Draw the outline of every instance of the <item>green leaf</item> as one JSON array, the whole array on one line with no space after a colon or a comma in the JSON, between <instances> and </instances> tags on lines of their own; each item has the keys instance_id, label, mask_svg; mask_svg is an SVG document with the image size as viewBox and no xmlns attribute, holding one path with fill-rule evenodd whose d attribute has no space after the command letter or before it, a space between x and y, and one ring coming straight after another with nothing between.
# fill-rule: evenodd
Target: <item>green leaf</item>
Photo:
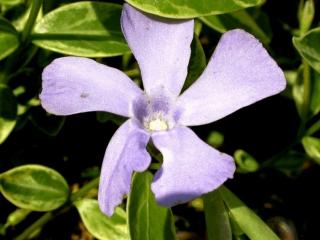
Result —
<instances>
[{"instance_id":1,"label":"green leaf","mask_svg":"<svg viewBox=\"0 0 320 240\"><path fill-rule=\"evenodd\" d=\"M176 240L174 227L173 218L171 210L160 206L156 202L153 193L151 192L150 185L153 178L152 174L149 172L145 172L143 173L136 173L133 178L132 189L128 199L127 208L129 223L129 227L130 235L132 240L155 240L153 239L162 240Z\"/></svg>"},{"instance_id":2,"label":"green leaf","mask_svg":"<svg viewBox=\"0 0 320 240\"><path fill-rule=\"evenodd\" d=\"M293 37L293 43L295 47L303 58L319 73L320 73L320 27L316 28L315 28L310 31L305 35L301 37Z\"/></svg>"},{"instance_id":3,"label":"green leaf","mask_svg":"<svg viewBox=\"0 0 320 240\"><path fill-rule=\"evenodd\" d=\"M232 240L232 235L231 228L228 215L222 198L219 190L216 190L203 196L206 222L208 238L208 240Z\"/></svg>"},{"instance_id":4,"label":"green leaf","mask_svg":"<svg viewBox=\"0 0 320 240\"><path fill-rule=\"evenodd\" d=\"M15 97L10 88L4 85L0 85L0 144L3 143L10 134L14 128L16 123L17 115L17 102Z\"/></svg>"},{"instance_id":5,"label":"green leaf","mask_svg":"<svg viewBox=\"0 0 320 240\"><path fill-rule=\"evenodd\" d=\"M309 0L305 1L300 1L300 4L298 13L298 17L300 28L301 35L308 31L312 23L314 16L315 13L314 0Z\"/></svg>"},{"instance_id":6,"label":"green leaf","mask_svg":"<svg viewBox=\"0 0 320 240\"><path fill-rule=\"evenodd\" d=\"M1 60L8 56L12 53L18 48L19 44L19 37L18 33L15 29L11 24L11 23L4 18L0 16L0 60Z\"/></svg>"},{"instance_id":7,"label":"green leaf","mask_svg":"<svg viewBox=\"0 0 320 240\"><path fill-rule=\"evenodd\" d=\"M220 14L234 11L258 5L264 2L261 0L203 0L199 0L195 1L187 0L168 0L164 1L144 0L125 0L130 4L139 9L146 12L161 16L175 18L193 18L201 16L210 15Z\"/></svg>"},{"instance_id":8,"label":"green leaf","mask_svg":"<svg viewBox=\"0 0 320 240\"><path fill-rule=\"evenodd\" d=\"M116 208L114 215L111 217L104 215L100 210L97 200L91 199L81 199L83 200L76 201L75 205L79 213L84 224L90 233L95 237L102 240L129 240L129 237L126 220L126 215L125 211L120 208Z\"/></svg>"},{"instance_id":9,"label":"green leaf","mask_svg":"<svg viewBox=\"0 0 320 240\"><path fill-rule=\"evenodd\" d=\"M319 164L320 164L320 139L318 138L307 136L302 139L302 143L305 150L309 157L313 159L313 160Z\"/></svg>"},{"instance_id":10,"label":"green leaf","mask_svg":"<svg viewBox=\"0 0 320 240\"><path fill-rule=\"evenodd\" d=\"M65 54L88 57L107 57L121 55L130 51L122 35L120 24L121 6L116 4L97 2L76 2L78 3L67 4L45 15L43 19L36 24L32 35L33 43L43 48L53 51Z\"/></svg>"},{"instance_id":11,"label":"green leaf","mask_svg":"<svg viewBox=\"0 0 320 240\"><path fill-rule=\"evenodd\" d=\"M36 211L49 211L57 208L64 204L68 198L69 194L68 186L64 178L59 173L52 169L39 165L26 165L17 167L5 172L0 175L0 186L1 192L8 201L19 207Z\"/></svg>"},{"instance_id":12,"label":"green leaf","mask_svg":"<svg viewBox=\"0 0 320 240\"><path fill-rule=\"evenodd\" d=\"M320 111L320 75L318 72L314 71L312 71L311 78L311 92L310 107L310 111L312 115L313 116L319 113Z\"/></svg>"},{"instance_id":13,"label":"green leaf","mask_svg":"<svg viewBox=\"0 0 320 240\"><path fill-rule=\"evenodd\" d=\"M252 240L280 240L274 232L270 229L266 223L265 223L250 209L239 199L229 190L223 186L219 190L224 201L229 210L229 214L238 225L248 237Z\"/></svg>"},{"instance_id":14,"label":"green leaf","mask_svg":"<svg viewBox=\"0 0 320 240\"><path fill-rule=\"evenodd\" d=\"M239 28L243 29L251 33L257 37L261 42L265 44L269 44L271 40L270 33L267 32L258 25L257 18L261 16L261 13L254 17L245 10L234 12L227 14L207 16L200 18L204 23L213 29L221 33L223 33L232 29Z\"/></svg>"},{"instance_id":15,"label":"green leaf","mask_svg":"<svg viewBox=\"0 0 320 240\"><path fill-rule=\"evenodd\" d=\"M242 173L253 172L257 171L259 169L259 165L257 161L249 154L243 150L240 149L235 151L234 156L235 162L236 162L238 166L237 171Z\"/></svg>"},{"instance_id":16,"label":"green leaf","mask_svg":"<svg viewBox=\"0 0 320 240\"><path fill-rule=\"evenodd\" d=\"M195 34L194 36L191 45L191 55L188 67L188 74L186 80L184 84L183 89L184 90L191 86L194 81L196 81L206 67L206 57L204 51L200 42L197 36Z\"/></svg>"}]
</instances>

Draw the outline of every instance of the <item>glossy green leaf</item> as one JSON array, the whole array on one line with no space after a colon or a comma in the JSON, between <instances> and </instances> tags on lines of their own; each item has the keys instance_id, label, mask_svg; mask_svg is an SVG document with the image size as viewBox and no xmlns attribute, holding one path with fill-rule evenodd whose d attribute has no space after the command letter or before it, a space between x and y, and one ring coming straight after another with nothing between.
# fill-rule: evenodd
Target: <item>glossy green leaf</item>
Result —
<instances>
[{"instance_id":1,"label":"glossy green leaf","mask_svg":"<svg viewBox=\"0 0 320 240\"><path fill-rule=\"evenodd\" d=\"M11 23L4 18L0 16L0 60L3 59L12 53L18 48L19 44L19 37L18 33L15 29L11 24Z\"/></svg>"},{"instance_id":2,"label":"glossy green leaf","mask_svg":"<svg viewBox=\"0 0 320 240\"><path fill-rule=\"evenodd\" d=\"M270 33L265 31L258 23L257 18L260 16L258 15L254 17L245 10L242 10L234 12L228 14L216 15L201 17L200 19L207 25L217 31L223 33L232 29L239 28L243 29L251 33L257 37L261 42L265 44L269 44L271 37Z\"/></svg>"},{"instance_id":3,"label":"glossy green leaf","mask_svg":"<svg viewBox=\"0 0 320 240\"><path fill-rule=\"evenodd\" d=\"M174 18L193 18L201 16L210 15L220 14L238 10L254 6L261 4L263 0L205 0L199 0L195 1L187 0L168 0L164 1L144 0L125 0L129 3L135 7L143 11L151 13L156 15Z\"/></svg>"},{"instance_id":4,"label":"glossy green leaf","mask_svg":"<svg viewBox=\"0 0 320 240\"><path fill-rule=\"evenodd\" d=\"M194 81L196 81L206 67L206 57L204 51L200 42L197 36L195 34L191 44L191 55L190 60L188 66L188 74L186 80L184 84L183 89L184 90L191 86Z\"/></svg>"},{"instance_id":5,"label":"glossy green leaf","mask_svg":"<svg viewBox=\"0 0 320 240\"><path fill-rule=\"evenodd\" d=\"M120 24L121 6L116 4L97 2L76 2L78 3L67 4L45 15L43 19L36 24L32 35L33 43L43 48L53 51L65 54L89 57L107 57L121 55L129 51L122 34Z\"/></svg>"},{"instance_id":6,"label":"glossy green leaf","mask_svg":"<svg viewBox=\"0 0 320 240\"><path fill-rule=\"evenodd\" d=\"M129 237L126 220L126 215L125 211L120 208L116 208L114 215L111 217L104 215L100 210L97 200L91 199L81 199L83 200L76 201L75 205L79 213L84 224L90 233L95 237L102 240L129 240Z\"/></svg>"},{"instance_id":7,"label":"glossy green leaf","mask_svg":"<svg viewBox=\"0 0 320 240\"><path fill-rule=\"evenodd\" d=\"M203 196L206 224L207 228L208 240L232 240L232 235L231 228L227 211L220 193L219 190L216 190Z\"/></svg>"},{"instance_id":8,"label":"glossy green leaf","mask_svg":"<svg viewBox=\"0 0 320 240\"><path fill-rule=\"evenodd\" d=\"M16 123L17 113L17 102L15 97L10 88L4 85L0 85L0 144L3 143L10 134L14 128Z\"/></svg>"},{"instance_id":9,"label":"glossy green leaf","mask_svg":"<svg viewBox=\"0 0 320 240\"><path fill-rule=\"evenodd\" d=\"M320 111L320 75L318 72L314 71L312 71L311 78L311 85L312 83L311 90L310 109L310 111L312 115L313 116L319 113Z\"/></svg>"},{"instance_id":10,"label":"glossy green leaf","mask_svg":"<svg viewBox=\"0 0 320 240\"><path fill-rule=\"evenodd\" d=\"M234 156L235 162L236 162L238 167L237 170L239 172L245 173L250 172L254 172L258 170L259 169L259 165L257 161L249 154L243 150L240 149L235 151Z\"/></svg>"},{"instance_id":11,"label":"glossy green leaf","mask_svg":"<svg viewBox=\"0 0 320 240\"><path fill-rule=\"evenodd\" d=\"M151 192L150 185L154 176L149 172L145 172L143 173L136 173L133 178L132 189L128 199L127 208L129 223L129 227L130 235L132 240L155 240L153 239L162 240L176 240L174 227L173 218L171 210L160 206L156 202L153 193Z\"/></svg>"},{"instance_id":12,"label":"glossy green leaf","mask_svg":"<svg viewBox=\"0 0 320 240\"><path fill-rule=\"evenodd\" d=\"M269 228L267 224L262 221L259 217L228 189L222 186L219 190L224 201L229 210L229 214L238 225L248 237L252 240L280 240L274 232Z\"/></svg>"},{"instance_id":13,"label":"glossy green leaf","mask_svg":"<svg viewBox=\"0 0 320 240\"><path fill-rule=\"evenodd\" d=\"M307 34L301 37L294 37L293 39L293 43L295 47L303 58L319 73L320 73L320 27L316 28L315 28L307 33Z\"/></svg>"},{"instance_id":14,"label":"glossy green leaf","mask_svg":"<svg viewBox=\"0 0 320 240\"><path fill-rule=\"evenodd\" d=\"M313 160L319 164L320 164L320 139L318 138L307 136L302 139L302 143L305 150L309 157L313 159Z\"/></svg>"},{"instance_id":15,"label":"glossy green leaf","mask_svg":"<svg viewBox=\"0 0 320 240\"><path fill-rule=\"evenodd\" d=\"M69 188L64 178L59 173L52 169L39 165L24 165L12 169L5 172L0 175L0 186L1 192L10 202L19 207L36 211L47 211L55 209L65 203L69 195Z\"/></svg>"}]
</instances>

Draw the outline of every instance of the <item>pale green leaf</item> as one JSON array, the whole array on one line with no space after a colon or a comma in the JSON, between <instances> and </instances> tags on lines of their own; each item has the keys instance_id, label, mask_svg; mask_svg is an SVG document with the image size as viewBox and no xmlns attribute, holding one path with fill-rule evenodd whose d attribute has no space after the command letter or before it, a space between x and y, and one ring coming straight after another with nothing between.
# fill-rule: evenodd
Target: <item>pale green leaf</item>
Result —
<instances>
[{"instance_id":1,"label":"pale green leaf","mask_svg":"<svg viewBox=\"0 0 320 240\"><path fill-rule=\"evenodd\" d=\"M320 73L320 27L316 28L315 28L310 31L305 35L301 37L294 37L293 39L293 43L295 47L303 58L319 73Z\"/></svg>"},{"instance_id":2,"label":"pale green leaf","mask_svg":"<svg viewBox=\"0 0 320 240\"><path fill-rule=\"evenodd\" d=\"M199 0L195 1L185 0L168 0L164 1L144 0L125 0L129 3L135 7L143 11L151 13L156 15L168 17L173 18L193 18L201 16L210 15L220 14L254 6L261 4L264 0L214 0L216 1L208 0Z\"/></svg>"},{"instance_id":3,"label":"pale green leaf","mask_svg":"<svg viewBox=\"0 0 320 240\"><path fill-rule=\"evenodd\" d=\"M47 211L55 209L65 203L69 195L69 188L64 178L55 170L39 165L24 165L12 169L5 172L0 175L0 186L1 192L8 201L19 207L36 211Z\"/></svg>"},{"instance_id":4,"label":"pale green leaf","mask_svg":"<svg viewBox=\"0 0 320 240\"><path fill-rule=\"evenodd\" d=\"M91 199L81 199L83 200L76 201L75 205L80 215L83 222L90 233L95 237L101 240L129 240L129 237L126 220L126 213L120 208L116 208L114 215L111 218L102 213L99 207L97 200Z\"/></svg>"},{"instance_id":5,"label":"pale green leaf","mask_svg":"<svg viewBox=\"0 0 320 240\"><path fill-rule=\"evenodd\" d=\"M130 51L122 35L120 24L121 6L117 4L97 2L91 2L79 2L65 5L56 9L45 15L43 19L37 23L32 34L33 43L43 48L65 54L89 57L107 57L121 55Z\"/></svg>"}]
</instances>

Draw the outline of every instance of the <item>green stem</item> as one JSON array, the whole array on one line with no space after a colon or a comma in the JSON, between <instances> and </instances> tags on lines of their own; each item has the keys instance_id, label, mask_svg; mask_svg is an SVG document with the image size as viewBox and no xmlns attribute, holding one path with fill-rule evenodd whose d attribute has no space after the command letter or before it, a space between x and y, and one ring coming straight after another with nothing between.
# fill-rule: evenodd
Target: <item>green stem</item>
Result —
<instances>
[{"instance_id":1,"label":"green stem","mask_svg":"<svg viewBox=\"0 0 320 240\"><path fill-rule=\"evenodd\" d=\"M39 12L42 5L43 0L33 0L32 3L30 13L27 21L25 26L24 27L21 38L22 42L23 43L27 42L28 39L33 29L33 27Z\"/></svg>"},{"instance_id":2,"label":"green stem","mask_svg":"<svg viewBox=\"0 0 320 240\"><path fill-rule=\"evenodd\" d=\"M312 135L318 131L319 129L320 131L320 119L312 125L306 132L306 136L307 135L309 136Z\"/></svg>"},{"instance_id":3,"label":"green stem","mask_svg":"<svg viewBox=\"0 0 320 240\"><path fill-rule=\"evenodd\" d=\"M24 230L20 235L15 238L17 240L23 240L28 239L29 236L38 229L45 225L45 224L53 219L59 215L62 214L70 209L73 205L74 201L78 200L79 198L83 197L92 189L97 187L99 183L99 177L92 180L81 188L81 189L71 195L70 200L67 204L57 210L52 211L48 212L43 215L31 225Z\"/></svg>"},{"instance_id":4,"label":"green stem","mask_svg":"<svg viewBox=\"0 0 320 240\"><path fill-rule=\"evenodd\" d=\"M96 178L92 180L88 183L86 184L80 189L76 192L71 195L70 200L72 203L79 199L79 198L83 197L92 189L97 187L99 183L99 177Z\"/></svg>"},{"instance_id":5,"label":"green stem","mask_svg":"<svg viewBox=\"0 0 320 240\"><path fill-rule=\"evenodd\" d=\"M54 214L52 212L48 212L43 215L36 221L26 229L17 237L16 236L15 240L21 240L28 239L29 236L38 229L40 228L49 221L53 218Z\"/></svg>"}]
</instances>

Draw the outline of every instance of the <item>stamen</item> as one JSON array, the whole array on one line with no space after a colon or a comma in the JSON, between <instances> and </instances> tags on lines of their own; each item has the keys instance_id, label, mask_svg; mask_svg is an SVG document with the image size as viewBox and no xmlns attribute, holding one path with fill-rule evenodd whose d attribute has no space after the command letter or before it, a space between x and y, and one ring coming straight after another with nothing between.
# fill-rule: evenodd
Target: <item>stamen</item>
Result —
<instances>
[{"instance_id":1,"label":"stamen","mask_svg":"<svg viewBox=\"0 0 320 240\"><path fill-rule=\"evenodd\" d=\"M151 131L161 131L168 130L169 126L168 126L167 122L161 119L158 118L153 120L148 123L148 129Z\"/></svg>"}]
</instances>

